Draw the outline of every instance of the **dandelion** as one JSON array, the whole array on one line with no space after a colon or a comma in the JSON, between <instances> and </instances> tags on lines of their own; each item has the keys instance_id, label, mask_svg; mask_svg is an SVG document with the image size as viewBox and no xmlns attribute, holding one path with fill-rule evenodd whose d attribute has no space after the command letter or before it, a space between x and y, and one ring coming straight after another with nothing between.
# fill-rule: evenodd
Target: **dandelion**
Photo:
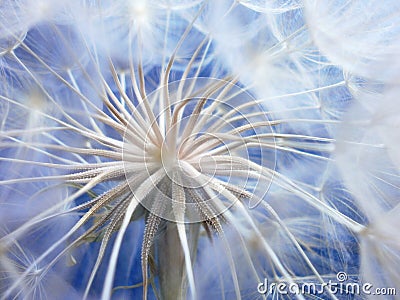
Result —
<instances>
[{"instance_id":1,"label":"dandelion","mask_svg":"<svg viewBox=\"0 0 400 300\"><path fill-rule=\"evenodd\" d=\"M399 48L398 37L398 16L397 12L399 3L395 1L389 3L383 7L380 6L380 2L372 1L327 1L323 3L314 0L310 1L304 1L305 11L309 25L310 31L313 36L316 43L333 62L340 65L344 69L365 77L375 79L387 79L394 76L398 67L397 63L396 54ZM390 65L390 61L395 62L395 66ZM338 47L331 47L332 43Z\"/></svg>"},{"instance_id":2,"label":"dandelion","mask_svg":"<svg viewBox=\"0 0 400 300\"><path fill-rule=\"evenodd\" d=\"M33 7L29 1L1 4L0 43L1 80L0 97L1 130L0 141L0 225L7 230L0 237L0 299L19 298L57 298L61 293L70 299L109 299L132 298L155 299L258 298L257 284L267 278L272 282L303 283L312 282L321 287L328 298L341 298L325 285L340 272L346 272L354 282L365 278L377 284L395 284L399 275L388 267L397 257L397 243L390 230L396 223L396 202L387 200L398 190L396 183L383 178L387 186L368 196L378 199L369 206L362 197L375 189L379 175L364 180L375 162L366 157L364 168L352 169L353 145L366 149L383 149L372 133L366 141L338 132L350 122L343 115L353 111L352 103L362 95L394 97L382 87L394 84L393 68L383 76L373 77L369 71L390 56L383 50L373 59L368 59L363 51L353 51L360 41L355 40L344 53L326 47L326 35L337 37L351 29L351 24L331 31L331 18L325 18L323 26L316 22L327 6L350 13L358 9L355 4L330 2L325 6L309 1L74 1L55 6L52 1L41 1L41 5ZM393 136L382 137L392 160L397 161ZM383 120L391 120L389 101L383 101ZM377 16L393 23L395 18L382 9ZM365 108L374 115L376 107L367 98ZM300 300L318 296L310 293L292 295ZM361 60L353 67L347 62L351 54ZM370 274L377 267L383 280L379 282ZM264 297L285 297L276 291ZM389 40L377 33L375 41ZM397 172L384 172L395 180ZM371 30L368 23L361 31ZM18 18L10 18L9 10Z\"/></svg>"},{"instance_id":3,"label":"dandelion","mask_svg":"<svg viewBox=\"0 0 400 300\"><path fill-rule=\"evenodd\" d=\"M50 299L58 296L52 292L68 294L71 298L75 298L79 294L67 282L63 276L63 274L52 272L45 274L41 272L45 269L34 263L35 259L33 255L25 250L26 246L14 240L14 242L7 251L7 254L2 253L0 278L3 284L2 287L2 293L6 292L6 287L14 281L18 280L19 276L25 272L29 268L30 268L20 285L13 295L14 298L31 299Z\"/></svg>"},{"instance_id":4,"label":"dandelion","mask_svg":"<svg viewBox=\"0 0 400 300\"><path fill-rule=\"evenodd\" d=\"M399 109L397 103L392 101L397 97L398 88L390 88L381 94L379 106L361 105L361 102L353 106L349 112L351 119L348 115L343 122L337 152L338 164L344 174L344 178L356 201L369 222L369 226L363 231L360 237L361 249L361 269L365 280L377 286L384 286L398 288L399 273L395 271L395 267L399 262L399 250L398 237L394 230L397 226L398 219L397 215L398 209L398 156L396 148L397 132L393 130L398 122L397 113ZM351 181L347 174L349 168L354 168Z\"/></svg>"}]
</instances>

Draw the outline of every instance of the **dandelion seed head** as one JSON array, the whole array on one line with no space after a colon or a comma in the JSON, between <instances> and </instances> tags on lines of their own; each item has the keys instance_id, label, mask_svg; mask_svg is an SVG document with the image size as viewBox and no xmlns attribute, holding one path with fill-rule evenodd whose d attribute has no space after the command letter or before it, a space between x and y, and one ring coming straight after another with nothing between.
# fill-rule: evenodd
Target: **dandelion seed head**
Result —
<instances>
[{"instance_id":1,"label":"dandelion seed head","mask_svg":"<svg viewBox=\"0 0 400 300\"><path fill-rule=\"evenodd\" d=\"M190 223L208 220L217 216L235 204L219 192L214 194L216 184L234 184L237 189L234 193L244 193L242 197L247 197L257 190L259 176L252 173L246 164L246 160L251 160L254 155L250 152L260 153L260 158L253 163L272 167L275 163L274 151L262 154L261 149L251 139L253 134L271 133L272 129L268 126L268 118L262 111L261 106L255 102L248 93L227 81L204 78L197 78L174 82L149 94L142 104L137 107L130 120L124 135L124 145L123 149L125 174L129 183L132 174L137 175L138 154L143 165L140 171L145 173L144 178L152 175L154 169L160 169L161 175L153 183L156 194L141 199L141 204L154 213L164 219L176 221L174 206L176 201L171 194L175 184L185 193L184 199L185 221ZM151 129L145 132L144 139L138 140L135 133L142 118L152 120L153 125L163 130L156 137ZM167 206L161 211L154 212L157 201L167 201ZM230 111L228 120L224 120L221 110ZM251 125L257 121L264 125L260 128ZM168 107L163 108L163 101L171 101ZM267 189L254 197L262 198ZM131 189L135 190L136 182L130 183ZM169 95L167 100L164 91L167 87ZM197 198L197 195L206 195L206 199ZM154 107L150 114L147 106ZM209 210L209 214L204 214L205 207ZM172 113L171 118L167 119L170 110ZM240 173L235 173L235 169L240 169ZM235 128L241 125L242 131ZM160 103L159 107L153 103Z\"/></svg>"},{"instance_id":2,"label":"dandelion seed head","mask_svg":"<svg viewBox=\"0 0 400 300\"><path fill-rule=\"evenodd\" d=\"M398 134L392 128L398 124L396 64L386 67L398 48L397 12L392 12L376 1L253 0L189 1L38 1L0 1L0 201L1 227L9 228L0 238L0 298L56 298L59 292L71 299L100 299L138 298L149 299L258 298L257 283L266 278L271 282L326 284L339 271L349 273L354 280L367 279L385 286L399 282L398 272L389 269L399 264L399 243L395 230L398 226L399 157L397 147ZM337 298L330 289L325 289L326 298ZM359 12L369 12L377 10L364 18Z\"/></svg>"}]
</instances>

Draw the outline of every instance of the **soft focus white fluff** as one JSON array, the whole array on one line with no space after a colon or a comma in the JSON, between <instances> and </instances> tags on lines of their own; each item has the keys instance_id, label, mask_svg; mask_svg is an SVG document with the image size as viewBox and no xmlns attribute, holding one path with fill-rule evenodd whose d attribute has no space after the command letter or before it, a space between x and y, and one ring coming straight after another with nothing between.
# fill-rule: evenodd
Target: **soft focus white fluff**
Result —
<instances>
[{"instance_id":1,"label":"soft focus white fluff","mask_svg":"<svg viewBox=\"0 0 400 300\"><path fill-rule=\"evenodd\" d=\"M396 1L382 1L340 0L319 1L315 0L306 0L304 2L308 25L318 47L336 64L341 65L344 69L366 77L377 79L386 79L398 73L399 64L398 55L400 48L400 30L398 26L400 3Z\"/></svg>"}]
</instances>

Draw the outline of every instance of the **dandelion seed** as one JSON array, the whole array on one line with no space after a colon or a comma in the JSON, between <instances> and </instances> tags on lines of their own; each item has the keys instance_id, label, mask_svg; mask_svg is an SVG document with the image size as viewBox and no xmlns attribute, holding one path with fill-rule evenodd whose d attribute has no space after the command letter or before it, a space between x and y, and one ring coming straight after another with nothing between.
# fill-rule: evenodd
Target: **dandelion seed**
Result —
<instances>
[{"instance_id":1,"label":"dandelion seed","mask_svg":"<svg viewBox=\"0 0 400 300\"><path fill-rule=\"evenodd\" d=\"M16 241L15 241L6 252L0 254L0 277L3 284L0 290L1 293L5 293L8 285L19 278L20 275L24 273L26 269L31 268L20 284L18 288L12 295L13 298L30 299L50 299L56 297L61 293L68 294L71 299L78 299L78 293L67 282L60 271L58 273L52 272L48 274L43 274L43 268L35 264L35 259L33 255L25 250L26 246L23 245Z\"/></svg>"},{"instance_id":2,"label":"dandelion seed","mask_svg":"<svg viewBox=\"0 0 400 300\"><path fill-rule=\"evenodd\" d=\"M385 90L382 95L379 106L365 106L363 102L353 105L347 116L343 122L337 150L337 160L347 185L367 219L368 225L360 236L361 260L361 274L366 281L377 286L388 286L398 288L398 273L394 268L399 262L399 248L398 237L394 230L397 226L398 202L398 182L399 163L397 151L397 133L393 129L398 121L397 116L398 106L392 101L398 95L398 88ZM348 173L349 167L353 169L350 180Z\"/></svg>"},{"instance_id":3,"label":"dandelion seed","mask_svg":"<svg viewBox=\"0 0 400 300\"><path fill-rule=\"evenodd\" d=\"M310 30L318 47L336 63L342 66L346 71L350 71L362 76L375 79L387 79L391 77L396 73L397 65L392 68L390 61L396 61L395 55L398 51L399 46L398 41L398 1L391 2L390 5L381 6L379 2L371 1L328 1L323 3L313 0L304 2L306 15ZM338 47L330 47L334 43Z\"/></svg>"}]
</instances>

